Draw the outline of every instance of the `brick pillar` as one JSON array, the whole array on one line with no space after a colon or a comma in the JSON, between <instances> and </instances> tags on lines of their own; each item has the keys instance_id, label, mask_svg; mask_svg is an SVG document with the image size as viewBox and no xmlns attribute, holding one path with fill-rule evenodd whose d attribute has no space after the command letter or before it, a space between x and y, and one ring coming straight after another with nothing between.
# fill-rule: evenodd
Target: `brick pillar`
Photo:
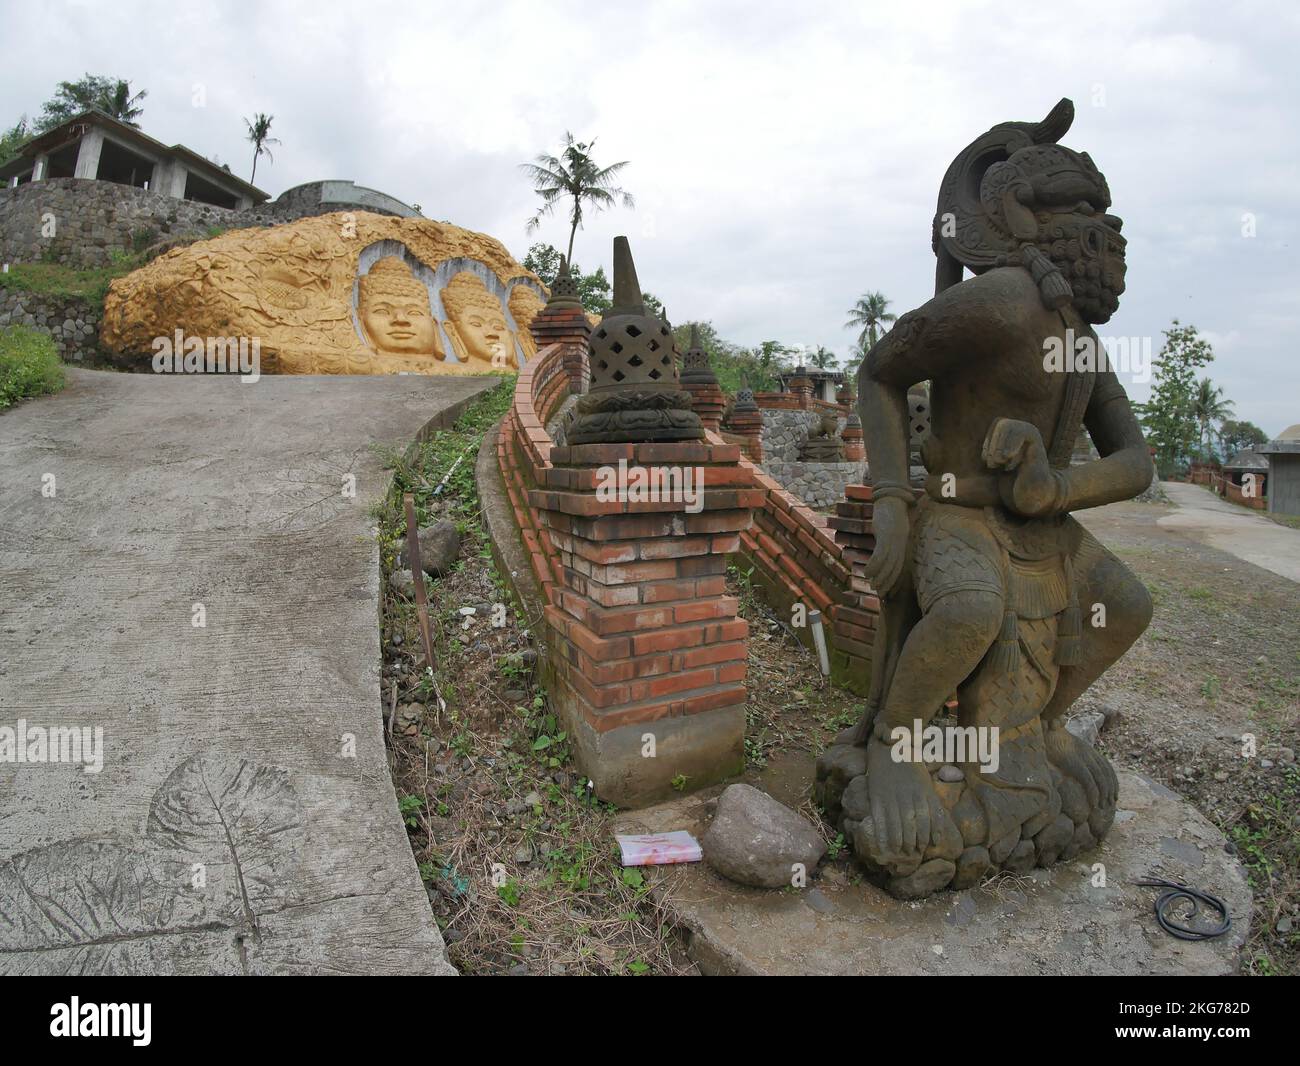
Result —
<instances>
[{"instance_id":1,"label":"brick pillar","mask_svg":"<svg viewBox=\"0 0 1300 1066\"><path fill-rule=\"evenodd\" d=\"M856 412L850 412L841 435L844 446L844 460L850 462L859 462L865 460L865 454L864 435L860 419Z\"/></svg>"},{"instance_id":2,"label":"brick pillar","mask_svg":"<svg viewBox=\"0 0 1300 1066\"><path fill-rule=\"evenodd\" d=\"M528 497L559 556L564 577L545 613L551 631L559 636L552 696L569 728L579 761L603 799L629 807L670 795L679 774L691 789L720 780L743 769L743 753L747 623L737 617L737 600L724 594L727 555L739 548L739 533L750 526L753 508L761 506L765 491L753 484L752 469L739 465L740 446L694 442L587 444L553 448L539 488ZM666 478L671 471L690 474L675 497L663 479L657 498L644 499L647 477ZM654 756L644 754L652 740Z\"/></svg>"},{"instance_id":3,"label":"brick pillar","mask_svg":"<svg viewBox=\"0 0 1300 1066\"><path fill-rule=\"evenodd\" d=\"M744 388L738 391L736 401L726 425L728 431L746 439L743 446L745 456L753 462L761 464L763 455L762 442L763 415L754 400L752 390Z\"/></svg>"},{"instance_id":4,"label":"brick pillar","mask_svg":"<svg viewBox=\"0 0 1300 1066\"><path fill-rule=\"evenodd\" d=\"M789 391L796 397L799 409L806 410L811 408L813 388L811 380L806 376L804 368L799 366L788 382Z\"/></svg>"},{"instance_id":5,"label":"brick pillar","mask_svg":"<svg viewBox=\"0 0 1300 1066\"><path fill-rule=\"evenodd\" d=\"M837 544L842 546L842 560L850 572L848 583L848 602L838 604L832 609L834 646L837 652L845 656L847 672L856 676L870 676L873 658L872 649L880 606L879 600L864 573L865 566L874 549L872 490L870 486L850 485L845 488L846 499L837 504L836 515L829 520Z\"/></svg>"},{"instance_id":6,"label":"brick pillar","mask_svg":"<svg viewBox=\"0 0 1300 1066\"><path fill-rule=\"evenodd\" d=\"M579 395L586 392L590 378L588 346L592 330L577 294L576 285L570 277L567 263L562 256L560 271L553 283L549 300L543 309L534 316L529 328L539 350L548 344L564 345L562 359L565 370L569 377L572 392Z\"/></svg>"}]
</instances>

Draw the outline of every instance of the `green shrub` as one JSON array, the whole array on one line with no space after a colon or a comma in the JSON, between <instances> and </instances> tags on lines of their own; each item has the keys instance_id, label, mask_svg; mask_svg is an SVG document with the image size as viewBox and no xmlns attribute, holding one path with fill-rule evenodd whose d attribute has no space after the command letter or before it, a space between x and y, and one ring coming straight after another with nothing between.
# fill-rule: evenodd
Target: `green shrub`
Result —
<instances>
[{"instance_id":1,"label":"green shrub","mask_svg":"<svg viewBox=\"0 0 1300 1066\"><path fill-rule=\"evenodd\" d=\"M0 409L5 409L25 398L59 391L64 385L64 367L53 341L45 334L25 326L0 327Z\"/></svg>"}]
</instances>

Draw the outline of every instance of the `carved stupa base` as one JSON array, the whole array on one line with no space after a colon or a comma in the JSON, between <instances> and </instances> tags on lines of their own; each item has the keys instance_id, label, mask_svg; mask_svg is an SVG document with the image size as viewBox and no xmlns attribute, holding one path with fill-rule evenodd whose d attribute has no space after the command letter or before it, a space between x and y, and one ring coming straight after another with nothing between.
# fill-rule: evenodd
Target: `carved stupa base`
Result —
<instances>
[{"instance_id":1,"label":"carved stupa base","mask_svg":"<svg viewBox=\"0 0 1300 1066\"><path fill-rule=\"evenodd\" d=\"M810 440L800 451L800 462L829 463L836 463L845 461L845 451L843 443L839 440Z\"/></svg>"},{"instance_id":2,"label":"carved stupa base","mask_svg":"<svg viewBox=\"0 0 1300 1066\"><path fill-rule=\"evenodd\" d=\"M619 390L600 393L590 393L580 398L577 405L577 415L566 435L568 444L673 442L704 439L704 428L698 415L692 410L689 394L678 390Z\"/></svg>"}]
</instances>

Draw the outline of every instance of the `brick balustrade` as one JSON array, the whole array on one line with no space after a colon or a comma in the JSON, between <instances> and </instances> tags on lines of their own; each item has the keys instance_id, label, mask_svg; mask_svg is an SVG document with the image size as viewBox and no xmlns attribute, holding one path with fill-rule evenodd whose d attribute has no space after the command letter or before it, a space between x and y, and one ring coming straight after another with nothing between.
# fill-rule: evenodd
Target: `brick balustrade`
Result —
<instances>
[{"instance_id":1,"label":"brick balustrade","mask_svg":"<svg viewBox=\"0 0 1300 1066\"><path fill-rule=\"evenodd\" d=\"M552 343L522 369L497 442L497 456L518 530L543 599L546 684L554 706L572 736L579 763L603 799L631 807L666 795L679 774L694 788L742 769L747 629L724 585L729 555L747 560L778 610L799 602L823 612L832 656L833 678L861 693L869 680L870 645L879 604L846 556L863 543L845 546L836 535L859 536L869 525L869 490L852 486L837 518L820 515L803 505L743 455L739 446L710 431L704 441L672 444L602 444L558 447L543 427L571 390L572 345ZM628 468L698 470L703 490L690 504L616 497L604 491L621 460ZM654 738L657 753L645 758L645 738Z\"/></svg>"}]
</instances>

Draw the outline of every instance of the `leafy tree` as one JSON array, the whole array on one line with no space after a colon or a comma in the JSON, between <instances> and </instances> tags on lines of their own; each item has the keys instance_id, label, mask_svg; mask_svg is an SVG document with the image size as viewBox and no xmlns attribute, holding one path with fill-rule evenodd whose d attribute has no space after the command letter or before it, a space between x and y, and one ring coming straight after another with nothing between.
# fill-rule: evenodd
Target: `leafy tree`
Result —
<instances>
[{"instance_id":1,"label":"leafy tree","mask_svg":"<svg viewBox=\"0 0 1300 1066\"><path fill-rule=\"evenodd\" d=\"M759 391L775 390L778 386L777 374L789 368L788 357L795 349L775 341L766 341L755 348L746 348L723 339L710 321L694 323L699 331L701 347L708 353L710 364L724 393L731 395L745 385ZM690 323L679 325L674 331L674 338L680 351L685 351L690 341Z\"/></svg>"},{"instance_id":2,"label":"leafy tree","mask_svg":"<svg viewBox=\"0 0 1300 1066\"><path fill-rule=\"evenodd\" d=\"M1214 359L1211 345L1200 337L1194 325L1182 326L1176 318L1164 333L1165 342L1157 357L1150 401L1138 408L1148 441L1155 450L1157 466L1164 477L1190 459L1197 443L1199 427L1196 405L1197 392L1196 371Z\"/></svg>"},{"instance_id":3,"label":"leafy tree","mask_svg":"<svg viewBox=\"0 0 1300 1066\"><path fill-rule=\"evenodd\" d=\"M584 205L594 213L613 206L620 200L628 209L634 206L633 196L615 184L616 178L629 162L623 161L601 168L590 154L596 140L587 143L577 142L567 130L561 157L545 154L537 155L535 163L522 164L542 202L537 212L526 224L530 233L537 229L543 216L550 215L558 205L568 205L570 225L567 258L572 264L574 239L584 219Z\"/></svg>"},{"instance_id":4,"label":"leafy tree","mask_svg":"<svg viewBox=\"0 0 1300 1066\"><path fill-rule=\"evenodd\" d=\"M851 347L845 361L843 371L847 380L854 384L859 369L871 346L869 338L861 336Z\"/></svg>"},{"instance_id":5,"label":"leafy tree","mask_svg":"<svg viewBox=\"0 0 1300 1066\"><path fill-rule=\"evenodd\" d=\"M266 154L270 162L274 162L273 156L269 149L268 145L281 145L281 141L270 136L270 129L274 116L261 113L257 113L252 121L244 119L247 129L247 140L255 146L254 158L252 172L249 181L250 185L254 183L257 163L259 156Z\"/></svg>"},{"instance_id":6,"label":"leafy tree","mask_svg":"<svg viewBox=\"0 0 1300 1066\"><path fill-rule=\"evenodd\" d=\"M612 305L612 286L601 265L592 274L584 274L578 265L571 263L569 270L578 290L579 297L585 310L593 314L605 314ZM538 242L531 245L522 265L538 276L549 288L559 273L562 254L549 243ZM663 314L663 303L651 293L643 292L642 296L648 313L658 316Z\"/></svg>"},{"instance_id":7,"label":"leafy tree","mask_svg":"<svg viewBox=\"0 0 1300 1066\"><path fill-rule=\"evenodd\" d=\"M1226 398L1223 389L1214 385L1206 376L1199 381L1193 399L1193 406L1200 433L1201 456L1205 459L1212 459L1211 436L1216 434L1217 427L1227 418L1234 413L1234 404Z\"/></svg>"},{"instance_id":8,"label":"leafy tree","mask_svg":"<svg viewBox=\"0 0 1300 1066\"><path fill-rule=\"evenodd\" d=\"M1219 436L1226 458L1230 458L1238 451L1255 447L1266 442L1269 438L1261 428L1248 421L1228 418L1223 421L1219 431Z\"/></svg>"},{"instance_id":9,"label":"leafy tree","mask_svg":"<svg viewBox=\"0 0 1300 1066\"><path fill-rule=\"evenodd\" d=\"M860 328L858 342L868 341L866 348L874 346L878 339L884 324L894 322L898 316L886 311L890 302L881 292L874 291L863 294L849 311L849 318L844 328Z\"/></svg>"},{"instance_id":10,"label":"leafy tree","mask_svg":"<svg viewBox=\"0 0 1300 1066\"><path fill-rule=\"evenodd\" d=\"M7 163L18 155L22 146L31 137L33 132L28 122L27 115L22 115L14 126L0 134L0 165Z\"/></svg>"},{"instance_id":11,"label":"leafy tree","mask_svg":"<svg viewBox=\"0 0 1300 1066\"><path fill-rule=\"evenodd\" d=\"M123 79L87 74L76 82L63 81L59 83L54 96L44 104L41 116L37 123L35 133L44 132L85 111L97 109L126 124L138 127L138 119L144 110L139 105L147 94L147 89L132 94L129 81Z\"/></svg>"}]
</instances>

